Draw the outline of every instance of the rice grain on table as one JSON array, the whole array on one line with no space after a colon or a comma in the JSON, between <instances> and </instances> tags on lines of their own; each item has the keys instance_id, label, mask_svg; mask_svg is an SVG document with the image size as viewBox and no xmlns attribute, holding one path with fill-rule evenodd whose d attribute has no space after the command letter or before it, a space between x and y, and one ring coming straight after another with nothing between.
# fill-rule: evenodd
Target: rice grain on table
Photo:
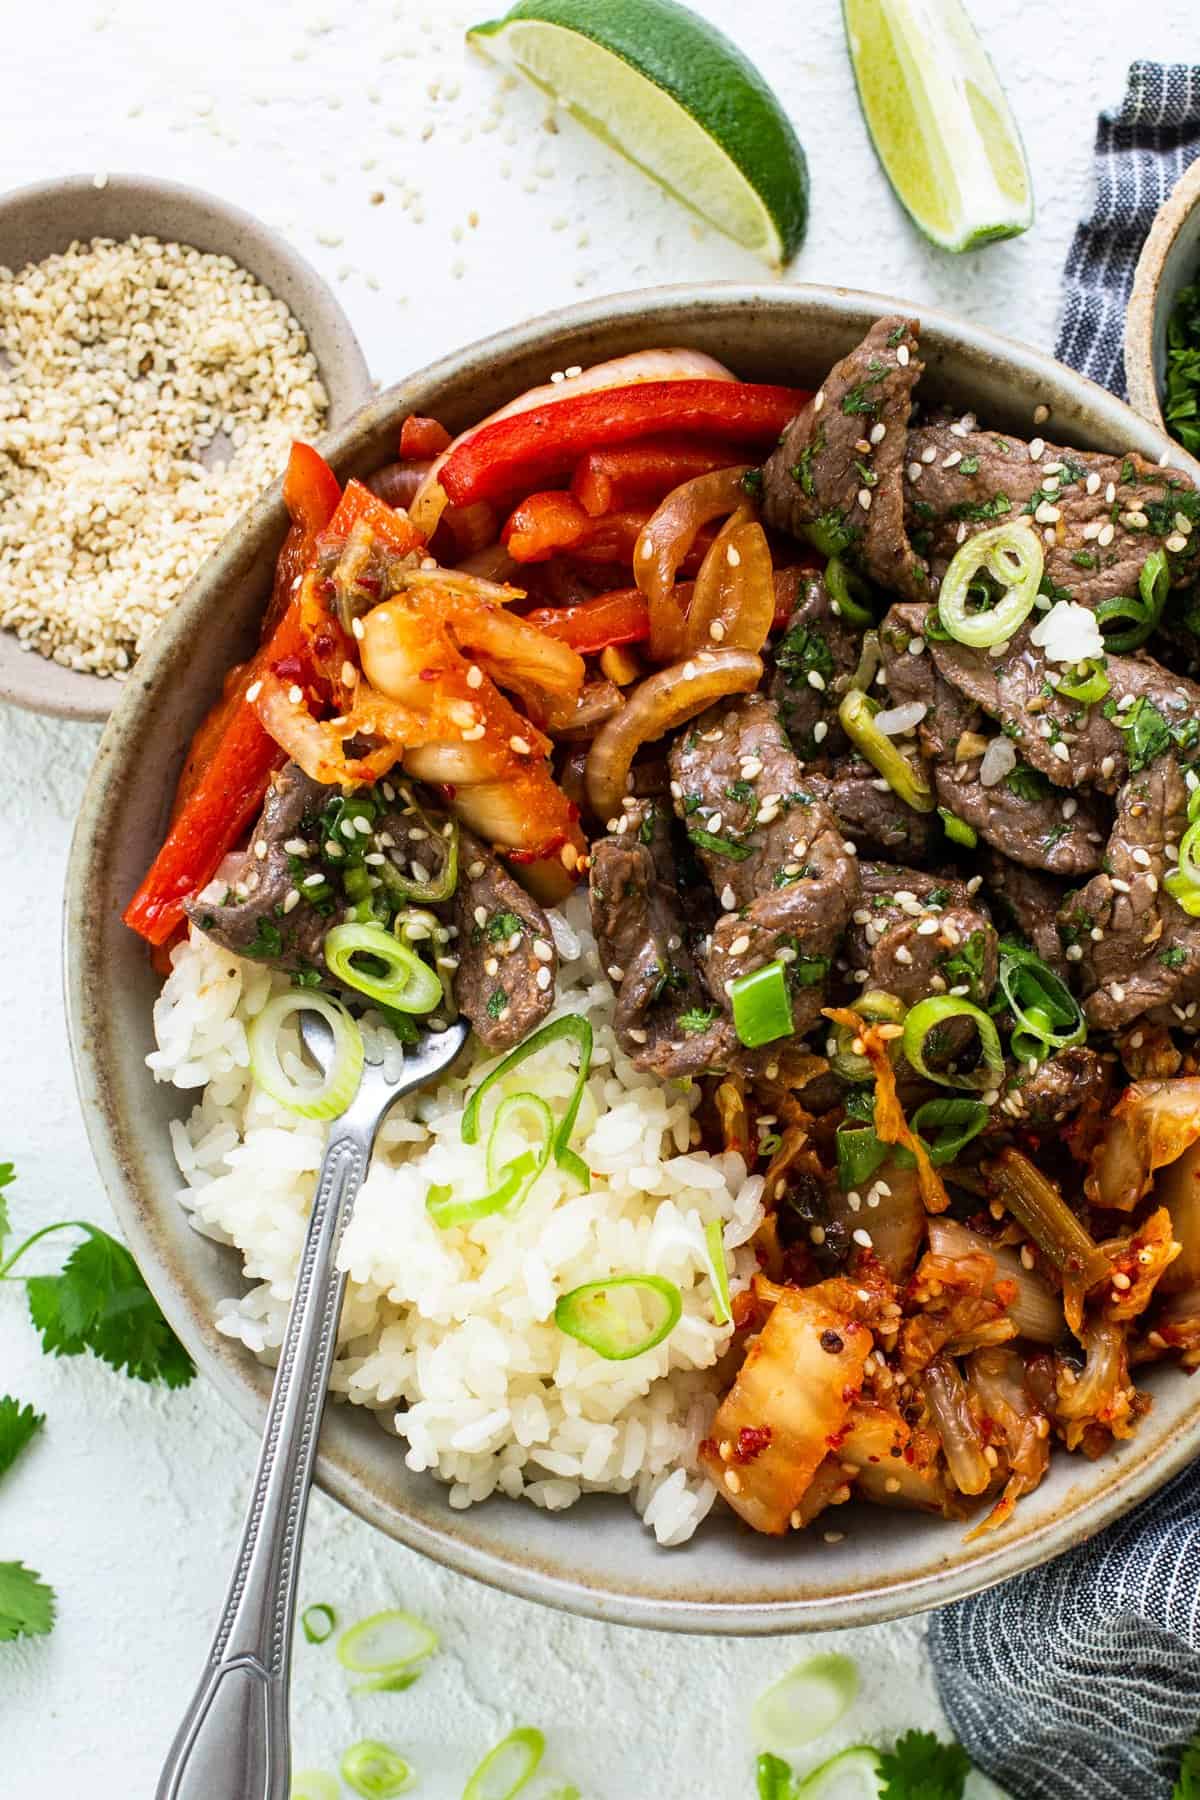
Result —
<instances>
[{"instance_id":1,"label":"rice grain on table","mask_svg":"<svg viewBox=\"0 0 1200 1800\"><path fill-rule=\"evenodd\" d=\"M145 236L121 242L96 238L15 273L0 267L0 625L15 632L23 645L75 670L120 676L130 668L179 593L242 510L283 470L291 440L320 435L329 405L304 333L285 305L231 259Z\"/></svg>"},{"instance_id":2,"label":"rice grain on table","mask_svg":"<svg viewBox=\"0 0 1200 1800\"><path fill-rule=\"evenodd\" d=\"M762 1217L762 1186L737 1153L710 1155L689 1148L699 1090L635 1071L615 1042L612 987L600 968L584 894L548 916L561 957L554 1015L585 1014L594 1026L595 1052L573 1142L593 1174L589 1192L550 1162L519 1211L441 1231L425 1210L429 1184L447 1182L466 1196L486 1186L486 1125L476 1146L460 1140L464 1098L495 1062L477 1046L470 1066L393 1109L380 1132L376 1153L343 1240L339 1259L349 1278L331 1389L343 1399L372 1409L400 1440L396 1455L450 1485L449 1504L464 1508L497 1492L557 1511L592 1490L627 1494L661 1544L682 1543L714 1503L715 1491L695 1466L717 1402L716 1364L732 1339L732 1327L716 1325L704 1227L721 1219L733 1293L746 1287L758 1263L749 1242ZM198 1093L191 1115L172 1123L173 1148L186 1185L179 1196L199 1232L238 1249L250 1290L220 1302L217 1326L268 1363L278 1354L327 1128L287 1112L254 1084L249 1068L246 1026L288 978L219 949L195 930L172 954L172 970L155 1006L156 1049L148 1060L157 1078ZM608 1361L557 1328L555 1300L583 1283L629 1273L660 1275L680 1286L684 1314L666 1341L630 1361ZM505 1092L532 1090L561 1112L574 1085L573 1047L560 1040L535 1054L504 1080ZM285 1069L299 1074L299 1042L294 1023L280 1047Z\"/></svg>"}]
</instances>

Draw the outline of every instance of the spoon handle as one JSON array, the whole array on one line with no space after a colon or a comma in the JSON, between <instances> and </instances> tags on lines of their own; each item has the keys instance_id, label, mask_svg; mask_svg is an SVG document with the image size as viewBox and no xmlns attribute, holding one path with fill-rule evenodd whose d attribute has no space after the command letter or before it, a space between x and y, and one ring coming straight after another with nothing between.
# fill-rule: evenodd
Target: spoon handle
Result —
<instances>
[{"instance_id":1,"label":"spoon handle","mask_svg":"<svg viewBox=\"0 0 1200 1800\"><path fill-rule=\"evenodd\" d=\"M233 1577L202 1677L170 1750L156 1792L156 1800L287 1800L291 1784L287 1695L299 1552L330 1367L334 1354L346 1279L335 1267L339 1241L367 1168L371 1138L344 1120L335 1127L322 1164L273 1387L266 1429Z\"/></svg>"}]
</instances>

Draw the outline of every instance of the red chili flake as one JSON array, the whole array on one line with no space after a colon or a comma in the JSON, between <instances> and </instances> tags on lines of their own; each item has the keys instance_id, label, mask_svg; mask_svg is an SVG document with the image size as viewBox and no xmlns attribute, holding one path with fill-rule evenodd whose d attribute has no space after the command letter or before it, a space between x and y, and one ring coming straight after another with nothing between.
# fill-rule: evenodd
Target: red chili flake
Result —
<instances>
[{"instance_id":1,"label":"red chili flake","mask_svg":"<svg viewBox=\"0 0 1200 1800\"><path fill-rule=\"evenodd\" d=\"M914 1447L910 1444L906 1444L903 1449L903 1455L904 1459L910 1466L915 1464L916 1454Z\"/></svg>"},{"instance_id":2,"label":"red chili flake","mask_svg":"<svg viewBox=\"0 0 1200 1800\"><path fill-rule=\"evenodd\" d=\"M733 1460L740 1464L750 1463L767 1447L772 1437L771 1427L743 1427L739 1429L734 1451Z\"/></svg>"},{"instance_id":3,"label":"red chili flake","mask_svg":"<svg viewBox=\"0 0 1200 1800\"><path fill-rule=\"evenodd\" d=\"M308 675L307 665L298 655L290 655L281 658L272 665L273 672L282 680L300 681Z\"/></svg>"}]
</instances>

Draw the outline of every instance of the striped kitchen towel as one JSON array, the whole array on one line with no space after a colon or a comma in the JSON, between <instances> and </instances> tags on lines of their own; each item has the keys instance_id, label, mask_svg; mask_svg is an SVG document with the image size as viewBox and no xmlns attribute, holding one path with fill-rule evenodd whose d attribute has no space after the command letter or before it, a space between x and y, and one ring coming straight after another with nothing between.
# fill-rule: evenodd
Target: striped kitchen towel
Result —
<instances>
[{"instance_id":1,"label":"striped kitchen towel","mask_svg":"<svg viewBox=\"0 0 1200 1800\"><path fill-rule=\"evenodd\" d=\"M1012 1581L932 1615L929 1642L942 1701L952 1726L976 1763L1018 1800L1170 1800L1182 1746L1200 1729L1200 1464L1175 1479L1163 1492L1090 1542ZM1200 149L1200 67L1135 62L1122 106L1097 122L1094 211L1077 231L1066 263L1064 304L1057 356L1124 397L1123 322L1139 251L1158 207Z\"/></svg>"}]
</instances>

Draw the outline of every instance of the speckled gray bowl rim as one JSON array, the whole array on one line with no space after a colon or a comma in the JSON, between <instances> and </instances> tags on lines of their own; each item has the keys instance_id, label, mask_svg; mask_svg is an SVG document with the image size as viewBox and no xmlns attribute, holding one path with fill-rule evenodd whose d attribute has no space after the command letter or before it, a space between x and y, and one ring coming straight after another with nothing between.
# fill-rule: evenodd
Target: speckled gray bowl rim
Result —
<instances>
[{"instance_id":1,"label":"speckled gray bowl rim","mask_svg":"<svg viewBox=\"0 0 1200 1800\"><path fill-rule=\"evenodd\" d=\"M75 237L142 235L183 242L210 253L229 255L287 305L306 333L331 401L327 431L332 432L369 398L374 389L366 361L344 309L324 280L284 238L244 209L219 196L181 183L139 174L115 173L100 177L77 175L29 185L0 194L0 245L14 214L22 221L49 213L53 219L35 228L32 251L12 265L17 269L66 248ZM104 721L116 705L124 682L71 669L33 651L22 651L13 632L0 629L0 701L26 710L88 722ZM88 232L60 229L52 222L60 213L73 217L85 205L96 209L97 222Z\"/></svg>"},{"instance_id":2,"label":"speckled gray bowl rim","mask_svg":"<svg viewBox=\"0 0 1200 1800\"><path fill-rule=\"evenodd\" d=\"M659 1550L620 1498L588 1497L568 1513L549 1515L498 1497L465 1513L450 1511L442 1485L425 1475L406 1501L398 1501L390 1472L401 1467L401 1451L353 1408L333 1407L326 1416L317 1475L321 1487L367 1521L451 1568L523 1597L608 1621L698 1633L758 1634L862 1625L922 1611L1002 1581L1081 1542L1153 1492L1200 1451L1200 1396L1176 1370L1156 1375L1159 1402L1133 1438L1093 1465L1066 1458L1002 1531L968 1546L958 1525L853 1504L831 1515L847 1540L831 1550L815 1531L785 1540L762 1540L717 1513L682 1549ZM134 1097L119 1090L122 1036L145 1042L149 1024L135 1009L128 984L147 986L127 955L123 982L117 914L127 895L110 891L104 866L120 837L123 801L136 785L161 686L186 678L186 641L245 557L269 555L283 535L284 515L276 486L204 569L132 676L105 733L77 824L68 870L65 918L65 982L74 1071L93 1151L120 1224L165 1312L201 1369L259 1431L271 1374L216 1329L200 1303L198 1261L214 1248L198 1237L178 1254L167 1240L177 1213L160 1124L146 1124L157 1100L148 1074ZM545 371L587 358L601 335L646 345L725 333L749 343L757 319L778 315L780 328L827 330L847 347L870 320L891 309L919 313L931 372L947 355L965 361L970 382L990 383L994 405L1014 419L1039 400L1075 418L1077 437L1170 459L1196 477L1200 468L1121 402L1047 356L928 307L903 307L885 297L826 287L709 284L603 297L519 326L447 357L369 404L333 438L329 453L341 473L364 472L363 445L444 381L469 384L531 350L543 352ZM371 1448L380 1441L395 1453L385 1475ZM167 793L174 775L150 756ZM735 366L755 358L730 351ZM161 1164L157 1189L148 1164Z\"/></svg>"}]
</instances>

